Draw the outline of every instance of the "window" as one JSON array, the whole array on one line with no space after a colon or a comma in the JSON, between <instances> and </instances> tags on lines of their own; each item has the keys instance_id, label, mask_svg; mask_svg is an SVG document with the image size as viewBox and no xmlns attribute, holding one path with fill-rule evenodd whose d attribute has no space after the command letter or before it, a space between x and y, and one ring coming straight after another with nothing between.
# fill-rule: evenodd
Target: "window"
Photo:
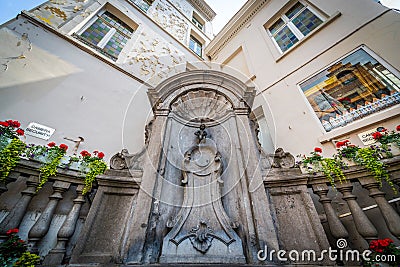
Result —
<instances>
[{"instance_id":1,"label":"window","mask_svg":"<svg viewBox=\"0 0 400 267\"><path fill-rule=\"evenodd\" d=\"M120 53L127 42L131 37L134 31L132 27L129 26L118 18L108 11L103 11L98 14L95 18L90 21L86 27L84 27L80 34L76 36L81 40L87 44L94 48L103 54L111 58L116 61Z\"/></svg>"},{"instance_id":2,"label":"window","mask_svg":"<svg viewBox=\"0 0 400 267\"><path fill-rule=\"evenodd\" d=\"M133 1L135 5L139 7L139 8L145 12L147 12L151 5L153 4L154 0L137 0Z\"/></svg>"},{"instance_id":3,"label":"window","mask_svg":"<svg viewBox=\"0 0 400 267\"><path fill-rule=\"evenodd\" d=\"M196 27L203 31L204 25L204 21L201 20L199 16L195 13L193 13L192 20L192 21Z\"/></svg>"},{"instance_id":4,"label":"window","mask_svg":"<svg viewBox=\"0 0 400 267\"><path fill-rule=\"evenodd\" d=\"M195 38L194 36L190 35L189 48L199 56L201 57L202 55L202 43Z\"/></svg>"},{"instance_id":5,"label":"window","mask_svg":"<svg viewBox=\"0 0 400 267\"><path fill-rule=\"evenodd\" d=\"M274 42L279 48L283 52L284 52L319 26L323 21L323 17L321 16L309 6L302 2L298 2L288 10L276 21L267 29Z\"/></svg>"},{"instance_id":6,"label":"window","mask_svg":"<svg viewBox=\"0 0 400 267\"><path fill-rule=\"evenodd\" d=\"M301 89L324 128L328 131L347 124L400 103L400 81L397 74L397 76L363 48L359 48L354 52L328 67L326 69L300 84Z\"/></svg>"}]
</instances>

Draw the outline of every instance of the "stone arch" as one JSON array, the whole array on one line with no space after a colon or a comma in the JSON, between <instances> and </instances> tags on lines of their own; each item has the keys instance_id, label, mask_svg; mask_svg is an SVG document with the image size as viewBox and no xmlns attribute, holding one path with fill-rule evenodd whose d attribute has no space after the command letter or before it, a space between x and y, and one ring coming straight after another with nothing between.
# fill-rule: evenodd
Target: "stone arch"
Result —
<instances>
[{"instance_id":1,"label":"stone arch","mask_svg":"<svg viewBox=\"0 0 400 267\"><path fill-rule=\"evenodd\" d=\"M232 104L233 110L241 110L246 109L248 113L252 105L255 95L255 88L251 86L248 86L237 78L223 72L212 70L195 70L178 74L167 79L159 84L157 87L149 89L148 94L150 102L154 111L170 112L169 108L179 95L183 95L188 91L201 90L210 91L214 91L226 97Z\"/></svg>"}]
</instances>

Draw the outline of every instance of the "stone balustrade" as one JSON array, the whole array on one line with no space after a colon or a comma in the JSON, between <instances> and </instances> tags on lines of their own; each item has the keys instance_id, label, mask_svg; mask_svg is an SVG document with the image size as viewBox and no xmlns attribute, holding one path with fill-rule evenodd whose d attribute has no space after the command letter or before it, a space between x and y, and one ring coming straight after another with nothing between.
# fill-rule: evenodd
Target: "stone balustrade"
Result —
<instances>
[{"instance_id":1,"label":"stone balustrade","mask_svg":"<svg viewBox=\"0 0 400 267\"><path fill-rule=\"evenodd\" d=\"M348 181L341 183L337 182L334 189L323 176L313 175L309 176L308 181L309 190L313 198L317 212L321 215L325 231L332 247L335 247L338 239L343 238L347 240L348 248L361 250L368 249L368 243L372 240L376 239L391 238L398 244L400 223L399 208L400 199L398 194L396 195L392 188L384 182L381 188L379 184L369 172L360 166L353 166L344 172ZM392 180L398 191L400 178L400 157L385 160Z\"/></svg>"},{"instance_id":2,"label":"stone balustrade","mask_svg":"<svg viewBox=\"0 0 400 267\"><path fill-rule=\"evenodd\" d=\"M107 262L111 261L123 263L122 255L126 254L129 245L127 241L131 233L130 227L113 227L114 224L123 225L125 221L130 225L135 225L133 216L143 173L141 169L129 170L108 170L105 175L99 176L92 192L85 196L81 195L85 181L79 172L60 168L56 177L51 177L46 185L36 193L39 182L39 163L22 159L0 188L0 239L4 239L7 229L20 228L20 238L28 241L30 250L40 255L44 266L57 266L66 262L79 263ZM337 183L334 189L322 174L302 174L298 168L272 168L264 175L264 187L270 198L270 205L275 224L277 231L281 248L287 251L294 249L299 251L308 250L321 251L329 247L336 248L337 239L345 239L349 249L357 249L361 251L367 248L370 241L379 238L392 238L398 245L400 236L399 198L385 182L382 189L368 171L358 166L353 166L344 171L348 181L341 183ZM400 157L385 160L393 182L398 189L400 178ZM141 224L140 228L146 228L147 224ZM326 265L335 264L327 261Z\"/></svg>"},{"instance_id":3,"label":"stone balustrade","mask_svg":"<svg viewBox=\"0 0 400 267\"><path fill-rule=\"evenodd\" d=\"M0 240L5 240L7 230L14 228L19 228L19 235L23 240L27 240L30 251L38 254L48 263L57 265L61 264L66 255L71 254L71 249L74 245L72 241L72 237L77 235L85 219L89 209L91 200L95 197L96 186L89 196L82 196L82 191L84 184L84 178L79 171L59 168L57 176L49 178L49 182L41 189L37 192L37 187L39 184L39 173L40 163L21 159L18 165L10 174L6 180L1 186L0 193L0 201L1 205L0 218Z\"/></svg>"},{"instance_id":4,"label":"stone balustrade","mask_svg":"<svg viewBox=\"0 0 400 267\"><path fill-rule=\"evenodd\" d=\"M334 189L323 174L302 174L298 168L289 169L277 168L272 168L264 178L265 189L271 194L278 227L279 239L286 251L293 249L299 250L312 249L318 252L324 247L322 235L326 235L332 249L338 249L336 242L340 239L344 239L348 242L346 249L355 249L362 251L367 248L370 241L376 239L391 238L399 245L399 232L400 224L399 207L400 199L386 183L380 188L379 184L367 170L359 166L352 166L344 172L348 181L341 183L337 182ZM387 165L392 180L398 191L400 178L400 156L384 160ZM319 218L319 222L315 222L315 218ZM346 264L356 264L347 262Z\"/></svg>"}]
</instances>

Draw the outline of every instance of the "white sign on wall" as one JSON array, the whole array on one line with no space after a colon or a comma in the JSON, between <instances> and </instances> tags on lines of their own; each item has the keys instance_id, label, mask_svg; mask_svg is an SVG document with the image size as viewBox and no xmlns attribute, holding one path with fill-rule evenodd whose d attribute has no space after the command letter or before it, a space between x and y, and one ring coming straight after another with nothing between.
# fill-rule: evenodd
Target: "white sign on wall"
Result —
<instances>
[{"instance_id":1,"label":"white sign on wall","mask_svg":"<svg viewBox=\"0 0 400 267\"><path fill-rule=\"evenodd\" d=\"M31 122L25 130L25 134L28 135L42 139L47 140L51 137L55 130L55 129L49 127L33 122Z\"/></svg>"},{"instance_id":2,"label":"white sign on wall","mask_svg":"<svg viewBox=\"0 0 400 267\"><path fill-rule=\"evenodd\" d=\"M358 136L361 140L364 145L370 145L375 143L377 141L373 138L372 134L378 131L377 130L376 128L366 131L359 134L358 135Z\"/></svg>"}]
</instances>

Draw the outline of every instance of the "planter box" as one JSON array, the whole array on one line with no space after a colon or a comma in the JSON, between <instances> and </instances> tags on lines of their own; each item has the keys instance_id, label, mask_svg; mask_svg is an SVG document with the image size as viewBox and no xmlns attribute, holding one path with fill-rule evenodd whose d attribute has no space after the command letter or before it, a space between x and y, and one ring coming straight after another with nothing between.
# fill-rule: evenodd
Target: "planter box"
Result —
<instances>
[{"instance_id":1,"label":"planter box","mask_svg":"<svg viewBox=\"0 0 400 267\"><path fill-rule=\"evenodd\" d=\"M390 143L390 145L389 143L390 151L393 155L393 156L397 156L400 155L400 148L394 143Z\"/></svg>"},{"instance_id":2,"label":"planter box","mask_svg":"<svg viewBox=\"0 0 400 267\"><path fill-rule=\"evenodd\" d=\"M83 162L72 162L68 167L68 169L73 170L79 171L83 173L87 173L89 170L88 166L84 164L81 163Z\"/></svg>"},{"instance_id":3,"label":"planter box","mask_svg":"<svg viewBox=\"0 0 400 267\"><path fill-rule=\"evenodd\" d=\"M12 140L11 138L1 137L0 138L0 151L1 151L10 144Z\"/></svg>"}]
</instances>

